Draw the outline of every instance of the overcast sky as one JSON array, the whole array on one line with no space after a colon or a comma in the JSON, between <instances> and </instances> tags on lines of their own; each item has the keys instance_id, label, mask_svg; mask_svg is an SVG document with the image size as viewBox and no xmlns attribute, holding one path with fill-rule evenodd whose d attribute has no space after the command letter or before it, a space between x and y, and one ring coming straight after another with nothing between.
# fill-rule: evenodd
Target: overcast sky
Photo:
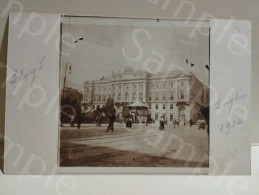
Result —
<instances>
[{"instance_id":1,"label":"overcast sky","mask_svg":"<svg viewBox=\"0 0 259 195\"><path fill-rule=\"evenodd\" d=\"M65 64L72 64L72 70L70 74L67 74L67 86L82 89L84 81L99 79L103 76L110 76L112 72L122 71L128 66L132 67L136 70L140 69L144 69L144 63L148 61L148 69L153 72L157 71L162 72L172 68L176 69L179 68L188 71L193 72L199 80L208 85L209 76L209 72L204 66L209 63L209 22L202 22L202 25L196 21L187 23L183 20L161 20L158 22L155 20L126 19L80 18L65 18L62 25L62 35L70 34L74 37L73 40L70 36L66 36L62 39L74 47L73 49L66 44L62 43L62 53L66 54L61 56L61 87L63 87L64 69ZM157 64L150 59L161 61L161 55L164 60L163 64L159 69ZM75 43L73 42L81 37L85 38ZM126 58L123 54L123 48L125 48ZM135 59L135 60L126 59L128 58ZM196 64L192 67L190 64ZM189 64L186 63L188 58ZM139 55L143 52L143 56Z\"/></svg>"}]
</instances>

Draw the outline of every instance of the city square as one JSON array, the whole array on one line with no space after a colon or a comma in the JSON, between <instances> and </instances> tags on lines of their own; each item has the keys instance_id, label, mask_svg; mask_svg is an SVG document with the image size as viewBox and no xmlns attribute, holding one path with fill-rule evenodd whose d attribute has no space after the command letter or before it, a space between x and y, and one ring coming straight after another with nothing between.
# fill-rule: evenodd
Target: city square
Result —
<instances>
[{"instance_id":1,"label":"city square","mask_svg":"<svg viewBox=\"0 0 259 195\"><path fill-rule=\"evenodd\" d=\"M64 167L82 166L97 167L208 167L208 139L208 134L206 129L199 129L197 125L191 126L193 127L181 125L176 127L172 124L165 125L165 130L159 130L158 123L145 125L146 124L133 124L132 128L126 128L125 124L115 123L113 132L107 132L106 129L108 124L104 124L100 127L98 127L94 123L90 124L83 124L79 130L75 127L71 127L67 124L64 124L60 131L60 142L61 146L60 155L60 165Z\"/></svg>"}]
</instances>

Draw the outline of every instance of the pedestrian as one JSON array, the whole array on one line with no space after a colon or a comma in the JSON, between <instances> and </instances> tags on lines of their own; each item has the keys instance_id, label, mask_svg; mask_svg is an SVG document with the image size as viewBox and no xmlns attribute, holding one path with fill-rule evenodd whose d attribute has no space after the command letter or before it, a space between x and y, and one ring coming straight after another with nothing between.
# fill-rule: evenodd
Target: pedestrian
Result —
<instances>
[{"instance_id":1,"label":"pedestrian","mask_svg":"<svg viewBox=\"0 0 259 195\"><path fill-rule=\"evenodd\" d=\"M82 120L82 115L80 111L77 117L77 123L78 131L80 129Z\"/></svg>"},{"instance_id":2,"label":"pedestrian","mask_svg":"<svg viewBox=\"0 0 259 195\"><path fill-rule=\"evenodd\" d=\"M160 124L159 128L160 130L164 130L164 120L162 116L161 116L160 120Z\"/></svg>"},{"instance_id":3,"label":"pedestrian","mask_svg":"<svg viewBox=\"0 0 259 195\"><path fill-rule=\"evenodd\" d=\"M190 126L191 128L193 124L193 120L191 118L189 121Z\"/></svg>"},{"instance_id":4,"label":"pedestrian","mask_svg":"<svg viewBox=\"0 0 259 195\"><path fill-rule=\"evenodd\" d=\"M199 128L200 131L201 125L201 119L198 119L197 123Z\"/></svg>"},{"instance_id":5,"label":"pedestrian","mask_svg":"<svg viewBox=\"0 0 259 195\"><path fill-rule=\"evenodd\" d=\"M96 118L96 126L99 126L99 115L97 115Z\"/></svg>"},{"instance_id":6,"label":"pedestrian","mask_svg":"<svg viewBox=\"0 0 259 195\"><path fill-rule=\"evenodd\" d=\"M109 124L106 131L108 132L110 129L113 133L114 127L114 123L116 119L115 115L113 114L111 114L109 120Z\"/></svg>"},{"instance_id":7,"label":"pedestrian","mask_svg":"<svg viewBox=\"0 0 259 195\"><path fill-rule=\"evenodd\" d=\"M74 127L75 117L72 113L70 123L71 128L72 127Z\"/></svg>"}]
</instances>

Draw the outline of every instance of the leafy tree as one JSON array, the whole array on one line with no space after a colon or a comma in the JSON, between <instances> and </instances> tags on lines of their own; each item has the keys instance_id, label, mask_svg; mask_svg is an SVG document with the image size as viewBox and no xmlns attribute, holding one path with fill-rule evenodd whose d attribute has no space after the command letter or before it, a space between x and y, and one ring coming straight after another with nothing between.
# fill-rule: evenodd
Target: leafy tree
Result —
<instances>
[{"instance_id":1,"label":"leafy tree","mask_svg":"<svg viewBox=\"0 0 259 195\"><path fill-rule=\"evenodd\" d=\"M106 111L109 113L115 113L116 111L114 107L114 102L113 98L109 97L107 100L106 105Z\"/></svg>"}]
</instances>

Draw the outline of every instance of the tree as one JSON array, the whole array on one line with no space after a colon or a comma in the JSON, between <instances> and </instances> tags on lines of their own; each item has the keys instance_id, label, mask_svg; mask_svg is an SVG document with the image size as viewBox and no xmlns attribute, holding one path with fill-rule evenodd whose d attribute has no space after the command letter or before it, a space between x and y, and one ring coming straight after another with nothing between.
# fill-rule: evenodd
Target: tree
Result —
<instances>
[{"instance_id":1,"label":"tree","mask_svg":"<svg viewBox=\"0 0 259 195\"><path fill-rule=\"evenodd\" d=\"M115 113L116 111L114 107L114 102L113 98L109 97L107 100L106 105L106 109L108 113Z\"/></svg>"}]
</instances>

